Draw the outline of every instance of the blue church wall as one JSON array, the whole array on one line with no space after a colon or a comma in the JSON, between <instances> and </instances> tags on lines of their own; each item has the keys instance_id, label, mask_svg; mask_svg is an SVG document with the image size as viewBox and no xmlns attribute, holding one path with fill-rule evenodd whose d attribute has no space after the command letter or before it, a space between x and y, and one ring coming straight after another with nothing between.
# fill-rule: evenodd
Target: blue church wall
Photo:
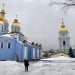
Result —
<instances>
[{"instance_id":1,"label":"blue church wall","mask_svg":"<svg viewBox=\"0 0 75 75\"><path fill-rule=\"evenodd\" d=\"M28 45L28 60L32 60L32 46L30 45Z\"/></svg>"},{"instance_id":2,"label":"blue church wall","mask_svg":"<svg viewBox=\"0 0 75 75\"><path fill-rule=\"evenodd\" d=\"M42 56L42 48L39 48L39 57L41 60Z\"/></svg>"},{"instance_id":3,"label":"blue church wall","mask_svg":"<svg viewBox=\"0 0 75 75\"><path fill-rule=\"evenodd\" d=\"M14 52L15 48L14 50L14 44L15 40L14 39L6 38L7 37L3 38L0 37L0 60L14 60ZM9 49L8 46L8 42L11 42L11 47ZM3 42L3 48L1 48L1 42Z\"/></svg>"},{"instance_id":4,"label":"blue church wall","mask_svg":"<svg viewBox=\"0 0 75 75\"><path fill-rule=\"evenodd\" d=\"M42 50L41 52L42 49L39 47L37 47L36 49L37 53L36 51L36 57L37 59L41 59L41 54Z\"/></svg>"},{"instance_id":5,"label":"blue church wall","mask_svg":"<svg viewBox=\"0 0 75 75\"><path fill-rule=\"evenodd\" d=\"M40 47L33 45L32 45L28 42L25 48L26 51L24 51L28 54L24 55L26 58L24 59L33 60L37 60L41 59L41 51L42 53L41 49L42 51L41 47ZM25 54L25 53L24 52L24 54Z\"/></svg>"},{"instance_id":6,"label":"blue church wall","mask_svg":"<svg viewBox=\"0 0 75 75\"><path fill-rule=\"evenodd\" d=\"M4 35L0 36L0 60L11 60L24 61L24 51L25 47L23 43L22 42L17 40L17 39L12 36L7 37L6 35L2 36ZM32 60L35 59L36 60L41 58L41 48L39 47L33 46L29 43L27 43L26 48L27 46L26 50L27 48L27 58L28 60ZM11 47L9 49L8 46L9 41L11 43ZM1 42L3 42L3 48L1 48ZM34 48L35 52L33 54L33 50ZM34 58L33 56L34 54ZM38 52L38 50L39 50L39 51Z\"/></svg>"},{"instance_id":7,"label":"blue church wall","mask_svg":"<svg viewBox=\"0 0 75 75\"><path fill-rule=\"evenodd\" d=\"M1 30L0 29L0 36L5 33L1 32Z\"/></svg>"},{"instance_id":8,"label":"blue church wall","mask_svg":"<svg viewBox=\"0 0 75 75\"><path fill-rule=\"evenodd\" d=\"M24 35L20 33L20 34L19 38L22 43L24 40Z\"/></svg>"},{"instance_id":9,"label":"blue church wall","mask_svg":"<svg viewBox=\"0 0 75 75\"><path fill-rule=\"evenodd\" d=\"M24 47L23 43L22 43L19 41L17 41L16 44L17 44L16 47L15 52L16 50L15 55L15 59L18 61L24 61Z\"/></svg>"},{"instance_id":10,"label":"blue church wall","mask_svg":"<svg viewBox=\"0 0 75 75\"><path fill-rule=\"evenodd\" d=\"M22 43L19 41L16 40L18 39L6 37L0 37L0 60L16 60L23 61L24 59L24 47L23 43ZM11 47L9 49L8 46L9 41L11 43ZM3 48L1 48L1 42L3 42Z\"/></svg>"},{"instance_id":11,"label":"blue church wall","mask_svg":"<svg viewBox=\"0 0 75 75\"><path fill-rule=\"evenodd\" d=\"M37 52L37 57L36 55L37 59L39 59L39 54L40 56L39 52L39 48L38 46L36 50Z\"/></svg>"},{"instance_id":12,"label":"blue church wall","mask_svg":"<svg viewBox=\"0 0 75 75\"><path fill-rule=\"evenodd\" d=\"M37 60L37 47L35 47L35 56Z\"/></svg>"},{"instance_id":13,"label":"blue church wall","mask_svg":"<svg viewBox=\"0 0 75 75\"><path fill-rule=\"evenodd\" d=\"M36 60L37 58L37 50L36 46L31 46L33 47L32 50L33 48L32 52L33 56L33 60Z\"/></svg>"},{"instance_id":14,"label":"blue church wall","mask_svg":"<svg viewBox=\"0 0 75 75\"><path fill-rule=\"evenodd\" d=\"M24 47L24 59L28 59L28 46L27 43Z\"/></svg>"}]
</instances>

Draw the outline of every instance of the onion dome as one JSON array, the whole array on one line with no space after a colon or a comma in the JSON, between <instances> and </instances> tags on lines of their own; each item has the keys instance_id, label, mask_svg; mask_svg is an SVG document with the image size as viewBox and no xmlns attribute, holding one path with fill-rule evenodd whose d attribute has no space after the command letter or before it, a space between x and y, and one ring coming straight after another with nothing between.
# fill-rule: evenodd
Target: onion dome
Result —
<instances>
[{"instance_id":1,"label":"onion dome","mask_svg":"<svg viewBox=\"0 0 75 75\"><path fill-rule=\"evenodd\" d=\"M8 22L6 18L4 16L3 21L5 25L8 23Z\"/></svg>"},{"instance_id":2,"label":"onion dome","mask_svg":"<svg viewBox=\"0 0 75 75\"><path fill-rule=\"evenodd\" d=\"M19 28L20 28L19 24L18 19L14 19L14 23L13 21L12 27Z\"/></svg>"},{"instance_id":3,"label":"onion dome","mask_svg":"<svg viewBox=\"0 0 75 75\"><path fill-rule=\"evenodd\" d=\"M62 19L62 24L60 30L60 32L68 32L68 31L64 24L63 20Z\"/></svg>"},{"instance_id":4,"label":"onion dome","mask_svg":"<svg viewBox=\"0 0 75 75\"><path fill-rule=\"evenodd\" d=\"M39 43L39 47L42 47L41 43L40 45Z\"/></svg>"},{"instance_id":5,"label":"onion dome","mask_svg":"<svg viewBox=\"0 0 75 75\"><path fill-rule=\"evenodd\" d=\"M5 15L5 11L6 10L2 9L1 12L0 12L2 17L6 16Z\"/></svg>"},{"instance_id":6,"label":"onion dome","mask_svg":"<svg viewBox=\"0 0 75 75\"><path fill-rule=\"evenodd\" d=\"M4 25L3 19L0 15L0 25Z\"/></svg>"},{"instance_id":7,"label":"onion dome","mask_svg":"<svg viewBox=\"0 0 75 75\"><path fill-rule=\"evenodd\" d=\"M33 42L30 44L35 45L35 43Z\"/></svg>"},{"instance_id":8,"label":"onion dome","mask_svg":"<svg viewBox=\"0 0 75 75\"><path fill-rule=\"evenodd\" d=\"M38 46L38 43L36 43L36 46Z\"/></svg>"}]
</instances>

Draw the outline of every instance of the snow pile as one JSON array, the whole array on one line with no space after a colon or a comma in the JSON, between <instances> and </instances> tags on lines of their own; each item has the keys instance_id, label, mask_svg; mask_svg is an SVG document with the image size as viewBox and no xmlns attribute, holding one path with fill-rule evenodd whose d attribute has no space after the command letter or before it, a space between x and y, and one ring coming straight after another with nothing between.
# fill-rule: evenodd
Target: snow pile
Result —
<instances>
[{"instance_id":1,"label":"snow pile","mask_svg":"<svg viewBox=\"0 0 75 75\"><path fill-rule=\"evenodd\" d=\"M0 75L7 75L16 71L17 70L21 69L19 66L19 65L20 64L15 61L0 61Z\"/></svg>"},{"instance_id":2,"label":"snow pile","mask_svg":"<svg viewBox=\"0 0 75 75\"><path fill-rule=\"evenodd\" d=\"M49 58L45 59L41 59L41 61L45 61L58 62L75 62L75 58L66 57L64 56L59 56L61 57Z\"/></svg>"},{"instance_id":3,"label":"snow pile","mask_svg":"<svg viewBox=\"0 0 75 75\"><path fill-rule=\"evenodd\" d=\"M61 63L65 62L63 63L75 62L75 58L66 57L64 56L59 56L61 57L50 58L44 59L40 59L42 60L32 65L34 66L41 67L46 65L50 65L51 62L60 62L58 63L63 62ZM45 61L45 62L44 63L44 61Z\"/></svg>"}]
</instances>

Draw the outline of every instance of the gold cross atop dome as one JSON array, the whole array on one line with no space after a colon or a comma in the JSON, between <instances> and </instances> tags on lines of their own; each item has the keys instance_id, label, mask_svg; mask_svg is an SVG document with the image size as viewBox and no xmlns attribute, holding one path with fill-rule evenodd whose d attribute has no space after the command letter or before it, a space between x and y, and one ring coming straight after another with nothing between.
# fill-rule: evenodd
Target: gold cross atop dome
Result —
<instances>
[{"instance_id":1,"label":"gold cross atop dome","mask_svg":"<svg viewBox=\"0 0 75 75\"><path fill-rule=\"evenodd\" d=\"M62 23L61 28L65 28L64 22L62 18Z\"/></svg>"},{"instance_id":2,"label":"gold cross atop dome","mask_svg":"<svg viewBox=\"0 0 75 75\"><path fill-rule=\"evenodd\" d=\"M3 2L2 6L3 4L3 10L5 5Z\"/></svg>"},{"instance_id":3,"label":"gold cross atop dome","mask_svg":"<svg viewBox=\"0 0 75 75\"><path fill-rule=\"evenodd\" d=\"M5 16L4 4L5 6L4 2L3 5L2 3L3 7L0 12L0 15L4 20Z\"/></svg>"},{"instance_id":4,"label":"gold cross atop dome","mask_svg":"<svg viewBox=\"0 0 75 75\"><path fill-rule=\"evenodd\" d=\"M62 20L62 24L60 30L60 32L68 32L67 28L65 27L63 19Z\"/></svg>"},{"instance_id":5,"label":"gold cross atop dome","mask_svg":"<svg viewBox=\"0 0 75 75\"><path fill-rule=\"evenodd\" d=\"M16 15L16 20L18 16L16 13L15 17Z\"/></svg>"}]
</instances>

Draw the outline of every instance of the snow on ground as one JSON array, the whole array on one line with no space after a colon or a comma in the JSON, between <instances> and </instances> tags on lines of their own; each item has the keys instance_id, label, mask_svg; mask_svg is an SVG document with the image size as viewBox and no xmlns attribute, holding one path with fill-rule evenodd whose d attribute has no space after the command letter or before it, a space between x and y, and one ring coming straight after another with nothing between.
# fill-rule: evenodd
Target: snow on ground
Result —
<instances>
[{"instance_id":1,"label":"snow on ground","mask_svg":"<svg viewBox=\"0 0 75 75\"><path fill-rule=\"evenodd\" d=\"M57 62L75 62L75 58L65 57L66 56L62 56L53 58L42 59L42 61L46 61Z\"/></svg>"},{"instance_id":2,"label":"snow on ground","mask_svg":"<svg viewBox=\"0 0 75 75\"><path fill-rule=\"evenodd\" d=\"M75 58L71 58L62 56L60 57L54 58L42 59L42 60L38 62L36 62L32 63L34 62L30 62L29 71L27 72L24 71L24 64L23 63L19 63L15 61L0 61L0 75L75 75L75 61L74 63L75 59ZM59 62L52 62L54 61L55 61L55 60ZM68 61L69 62L65 62L67 59ZM61 61L65 61L64 62L60 62Z\"/></svg>"},{"instance_id":3,"label":"snow on ground","mask_svg":"<svg viewBox=\"0 0 75 75\"><path fill-rule=\"evenodd\" d=\"M10 73L14 73L13 72L20 69L20 67L18 65L20 64L15 61L0 61L0 75L10 75Z\"/></svg>"}]
</instances>

